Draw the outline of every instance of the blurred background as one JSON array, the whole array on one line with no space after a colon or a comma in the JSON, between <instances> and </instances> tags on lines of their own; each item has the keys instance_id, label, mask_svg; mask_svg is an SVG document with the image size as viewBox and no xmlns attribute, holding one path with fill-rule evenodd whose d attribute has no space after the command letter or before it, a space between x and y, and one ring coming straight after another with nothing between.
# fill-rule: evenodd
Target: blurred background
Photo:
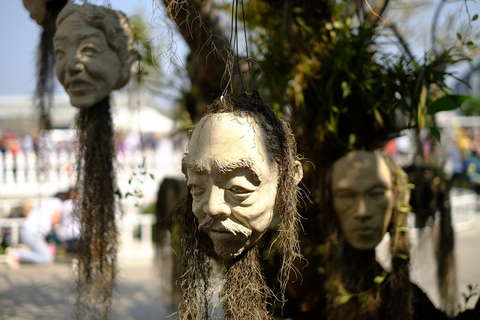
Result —
<instances>
[{"instance_id":1,"label":"blurred background","mask_svg":"<svg viewBox=\"0 0 480 320\"><path fill-rule=\"evenodd\" d=\"M299 29L309 35L329 34L329 55L350 66L331 71L335 64L317 52L315 44L298 37L305 45L305 55L294 52L296 45L284 45L290 39L287 35L281 44L265 40L281 38L272 31L284 32L273 21L262 20L271 1L245 1L250 53L253 58L253 76L263 97L285 119L289 120L300 144L299 150L316 165L316 172L306 167L306 184L315 203L319 197L317 179L334 159L337 149L314 148L321 139L337 139L352 147L371 144L384 151L403 168L429 167L421 180L431 186L440 181L447 183L451 204L452 224L456 237L458 296L462 308L473 305L461 295L479 291L480 276L478 244L480 240L480 70L478 45L480 4L469 1L450 2L446 1L373 1L374 10L383 8L383 20L371 29L374 34L356 44L363 48L365 43L374 48L364 62L355 60L362 50L353 47L351 56L343 57L334 50L336 45L345 53L347 44L340 44L343 36L351 43L363 34L348 31L341 23L354 29L370 11L363 3L361 14L349 9L345 2L337 1L342 13L331 12L330 25L323 22L321 29L308 30L309 21L294 20L289 34ZM175 312L174 265L169 243L157 247L154 243L169 236L162 233L170 227L166 221L184 193L180 163L188 143L185 132L203 114L206 104L218 95L226 85L221 78L225 65L204 60L198 45L185 39L165 12L165 1L133 0L89 1L98 5L107 4L131 17L138 32L140 51L148 60L142 61L143 77L132 79L128 86L113 94L114 118L117 146L117 179L123 210L119 214L121 234L120 258L123 272L114 308L120 319L146 319L159 318ZM52 117L52 130L46 135L38 131L38 115L33 107L36 82L37 55L41 29L29 16L21 0L0 2L0 148L0 229L11 233L15 246L22 217L15 216L25 199L33 204L75 187L75 159L72 145L75 134L73 124L77 109L71 107L62 86L56 81ZM57 312L69 313L74 301L68 286L60 285L71 278L60 251L54 264L40 269L40 277L35 266L26 266L19 270L8 270L3 249L0 253L0 272L8 281L0 283L0 309L9 311L7 319L36 319L39 312L52 319L66 319ZM435 208L421 221L412 213L410 221L412 232L412 278L429 296L437 307L442 307L434 274L435 254L431 243L425 239L435 239ZM390 128L380 134L382 143L376 143L372 133L354 132L343 137L335 131L349 126L339 124L342 112L354 118L364 114ZM230 25L230 1L216 0L202 6L191 0L208 19L208 9L215 23L223 26L219 38L227 38L233 29ZM387 82L399 85L390 92L380 90L358 102L359 108L341 112L341 104L351 92L372 92ZM435 111L419 111L421 107L431 107L445 92L458 98L461 106L438 103ZM364 64L369 76L378 80L362 83L357 90L348 77L361 79ZM311 87L319 87L338 71L349 75L338 81L334 75L324 91L312 93ZM397 109L382 109L383 97L390 93ZM387 264L387 244L377 249ZM429 85L428 98L422 97L420 87ZM174 193L165 195L160 188L163 182ZM239 54L245 56L247 52L245 44L239 43ZM329 94L329 86L341 88L342 92ZM39 172L38 157L48 160ZM372 104L362 109L363 101L374 101L381 105ZM301 5L291 11L302 17ZM306 217L313 221L316 213L314 208ZM213 85L210 80L213 76L218 78ZM249 74L244 64L241 72ZM238 76L234 81L239 92ZM308 109L308 102L317 109ZM271 57L275 51L279 60ZM304 119L315 119L315 124Z\"/></svg>"}]
</instances>

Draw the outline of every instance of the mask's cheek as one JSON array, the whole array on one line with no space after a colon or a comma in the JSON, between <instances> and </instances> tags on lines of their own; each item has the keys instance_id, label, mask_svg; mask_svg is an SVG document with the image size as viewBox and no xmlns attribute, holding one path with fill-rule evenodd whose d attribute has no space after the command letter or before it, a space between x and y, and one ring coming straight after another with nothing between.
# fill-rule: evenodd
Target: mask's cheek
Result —
<instances>
[{"instance_id":1,"label":"mask's cheek","mask_svg":"<svg viewBox=\"0 0 480 320\"><path fill-rule=\"evenodd\" d=\"M200 222L205 218L205 214L203 211L203 201L199 201L193 200L192 205L192 210L194 214L199 221Z\"/></svg>"},{"instance_id":2,"label":"mask's cheek","mask_svg":"<svg viewBox=\"0 0 480 320\"><path fill-rule=\"evenodd\" d=\"M257 203L257 204L247 208L236 208L240 210L235 210L234 213L235 218L243 225L252 230L254 234L263 234L267 230L271 223L273 218L273 205L266 206L262 203Z\"/></svg>"}]
</instances>

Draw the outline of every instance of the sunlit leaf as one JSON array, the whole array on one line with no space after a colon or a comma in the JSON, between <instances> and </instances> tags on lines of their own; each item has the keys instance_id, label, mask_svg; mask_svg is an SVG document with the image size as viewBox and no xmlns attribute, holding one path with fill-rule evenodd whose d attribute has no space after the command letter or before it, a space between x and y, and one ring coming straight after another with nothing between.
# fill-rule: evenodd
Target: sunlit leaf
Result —
<instances>
[{"instance_id":1,"label":"sunlit leaf","mask_svg":"<svg viewBox=\"0 0 480 320\"><path fill-rule=\"evenodd\" d=\"M342 295L339 299L338 302L340 305L345 304L351 299L352 295L348 294L344 294L346 295Z\"/></svg>"},{"instance_id":2,"label":"sunlit leaf","mask_svg":"<svg viewBox=\"0 0 480 320\"><path fill-rule=\"evenodd\" d=\"M417 115L418 119L417 120L418 130L421 131L425 125L425 119L426 107L425 109L426 104L427 92L427 87L426 83L422 83L422 89L418 105L418 110Z\"/></svg>"},{"instance_id":3,"label":"sunlit leaf","mask_svg":"<svg viewBox=\"0 0 480 320\"><path fill-rule=\"evenodd\" d=\"M374 114L377 121L383 128L384 124L382 117L381 116L381 115L377 109L373 109Z\"/></svg>"},{"instance_id":4,"label":"sunlit leaf","mask_svg":"<svg viewBox=\"0 0 480 320\"><path fill-rule=\"evenodd\" d=\"M438 112L444 111L448 111L453 110L459 107L465 102L471 99L471 96L465 95L446 95L434 101L428 108L427 114L432 115Z\"/></svg>"},{"instance_id":5,"label":"sunlit leaf","mask_svg":"<svg viewBox=\"0 0 480 320\"><path fill-rule=\"evenodd\" d=\"M439 129L435 126L429 126L430 133L435 137L438 142L441 142L441 135Z\"/></svg>"},{"instance_id":6,"label":"sunlit leaf","mask_svg":"<svg viewBox=\"0 0 480 320\"><path fill-rule=\"evenodd\" d=\"M352 146L355 144L356 140L356 137L352 132L349 136L349 145Z\"/></svg>"},{"instance_id":7,"label":"sunlit leaf","mask_svg":"<svg viewBox=\"0 0 480 320\"><path fill-rule=\"evenodd\" d=\"M405 254L396 254L395 257L403 260L408 260L408 256Z\"/></svg>"},{"instance_id":8,"label":"sunlit leaf","mask_svg":"<svg viewBox=\"0 0 480 320\"><path fill-rule=\"evenodd\" d=\"M384 276L376 276L373 281L375 282L373 283L379 284L383 282L385 278Z\"/></svg>"}]
</instances>

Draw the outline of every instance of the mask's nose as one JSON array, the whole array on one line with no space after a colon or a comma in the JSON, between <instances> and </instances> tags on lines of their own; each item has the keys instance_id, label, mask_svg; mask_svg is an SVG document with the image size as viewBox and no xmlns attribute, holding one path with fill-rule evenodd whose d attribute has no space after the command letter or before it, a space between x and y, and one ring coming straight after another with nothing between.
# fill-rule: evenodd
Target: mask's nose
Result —
<instances>
[{"instance_id":1,"label":"mask's nose","mask_svg":"<svg viewBox=\"0 0 480 320\"><path fill-rule=\"evenodd\" d=\"M231 209L229 205L225 201L225 190L213 185L210 191L210 193L203 207L203 211L207 214L213 218L228 217L231 213Z\"/></svg>"}]
</instances>

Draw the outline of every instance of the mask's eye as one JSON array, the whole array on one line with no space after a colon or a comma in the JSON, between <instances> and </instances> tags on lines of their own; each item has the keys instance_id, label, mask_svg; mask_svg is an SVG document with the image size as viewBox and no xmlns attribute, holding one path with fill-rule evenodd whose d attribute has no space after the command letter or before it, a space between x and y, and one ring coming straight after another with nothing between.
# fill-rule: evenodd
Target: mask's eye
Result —
<instances>
[{"instance_id":1,"label":"mask's eye","mask_svg":"<svg viewBox=\"0 0 480 320\"><path fill-rule=\"evenodd\" d=\"M336 198L344 200L349 200L355 198L356 195L355 192L354 192L350 190L342 190L338 192L335 195Z\"/></svg>"},{"instance_id":2,"label":"mask's eye","mask_svg":"<svg viewBox=\"0 0 480 320\"><path fill-rule=\"evenodd\" d=\"M227 183L226 188L229 192L232 195L236 198L240 200L244 200L248 198L256 189L256 187L247 179L243 176L237 176L230 179Z\"/></svg>"},{"instance_id":3,"label":"mask's eye","mask_svg":"<svg viewBox=\"0 0 480 320\"><path fill-rule=\"evenodd\" d=\"M97 50L93 47L90 46L86 46L82 48L81 53L84 55L88 56L92 56L96 54L97 52Z\"/></svg>"},{"instance_id":4,"label":"mask's eye","mask_svg":"<svg viewBox=\"0 0 480 320\"><path fill-rule=\"evenodd\" d=\"M191 193L193 197L197 197L202 195L203 194L205 190L199 186L195 184L191 184L187 186L189 188L190 192Z\"/></svg>"},{"instance_id":5,"label":"mask's eye","mask_svg":"<svg viewBox=\"0 0 480 320\"><path fill-rule=\"evenodd\" d=\"M62 49L56 48L54 52L57 58L57 60L59 60L63 59L64 55L65 57L65 53Z\"/></svg>"},{"instance_id":6,"label":"mask's eye","mask_svg":"<svg viewBox=\"0 0 480 320\"><path fill-rule=\"evenodd\" d=\"M379 200L385 197L386 191L385 189L381 188L375 188L369 192L369 196L373 199L375 200Z\"/></svg>"},{"instance_id":7,"label":"mask's eye","mask_svg":"<svg viewBox=\"0 0 480 320\"><path fill-rule=\"evenodd\" d=\"M250 190L244 188L240 186L232 186L234 187L230 187L229 190L236 194L248 194L254 191Z\"/></svg>"}]
</instances>

